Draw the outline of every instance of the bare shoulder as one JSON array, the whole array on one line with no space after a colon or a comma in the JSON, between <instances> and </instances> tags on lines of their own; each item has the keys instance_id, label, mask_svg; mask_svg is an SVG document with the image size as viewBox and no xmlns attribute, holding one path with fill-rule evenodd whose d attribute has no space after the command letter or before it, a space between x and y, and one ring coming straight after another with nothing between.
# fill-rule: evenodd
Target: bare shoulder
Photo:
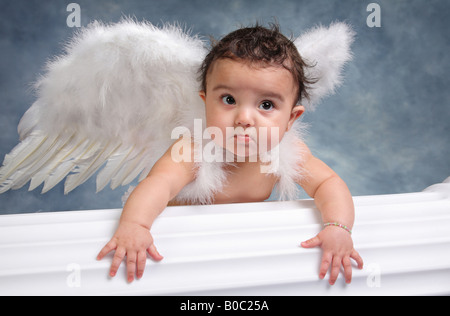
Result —
<instances>
[{"instance_id":1,"label":"bare shoulder","mask_svg":"<svg viewBox=\"0 0 450 316\"><path fill-rule=\"evenodd\" d=\"M298 139L296 143L297 146L299 151L301 154L303 159L302 160L302 167L304 167L310 159L314 157L311 151L304 141L303 141L300 139Z\"/></svg>"},{"instance_id":2,"label":"bare shoulder","mask_svg":"<svg viewBox=\"0 0 450 316\"><path fill-rule=\"evenodd\" d=\"M318 158L313 155L311 151L305 143L299 140L298 144L303 155L302 164L301 168L305 171L306 176L301 178L300 182L298 184L307 192L309 196L314 196L314 193L321 183L332 176L336 176L336 174L328 165Z\"/></svg>"},{"instance_id":3,"label":"bare shoulder","mask_svg":"<svg viewBox=\"0 0 450 316\"><path fill-rule=\"evenodd\" d=\"M149 174L149 176L157 175L165 177L171 180L186 184L194 180L194 163L195 147L190 138L182 137L174 142L163 155L155 164Z\"/></svg>"}]
</instances>

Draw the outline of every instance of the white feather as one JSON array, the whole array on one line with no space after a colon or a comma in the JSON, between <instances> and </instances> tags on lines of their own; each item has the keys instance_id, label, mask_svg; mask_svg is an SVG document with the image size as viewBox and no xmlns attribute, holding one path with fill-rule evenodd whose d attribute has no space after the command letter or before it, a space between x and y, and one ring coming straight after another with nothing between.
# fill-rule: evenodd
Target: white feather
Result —
<instances>
[{"instance_id":1,"label":"white feather","mask_svg":"<svg viewBox=\"0 0 450 316\"><path fill-rule=\"evenodd\" d=\"M48 177L62 162L73 154L79 145L77 145L78 141L75 142L75 135L73 135L65 141L60 141L60 144L57 149L52 158L45 164L32 176L29 189L30 191L36 188L45 181Z\"/></svg>"},{"instance_id":2,"label":"white feather","mask_svg":"<svg viewBox=\"0 0 450 316\"><path fill-rule=\"evenodd\" d=\"M67 135L62 137L58 137L51 139L48 138L36 151L34 155L28 158L29 164L25 167L21 168L22 172L23 172L21 176L16 176L14 179L14 185L10 188L15 189L20 188L26 184L37 172L51 163L61 148L65 146L70 138Z\"/></svg>"},{"instance_id":3,"label":"white feather","mask_svg":"<svg viewBox=\"0 0 450 316\"><path fill-rule=\"evenodd\" d=\"M309 109L313 109L325 97L334 93L337 87L342 84L342 71L345 64L352 58L351 47L355 34L349 25L341 22L331 24L329 27L319 26L314 28L297 38L294 43L303 59L312 67L304 69L307 77L317 80L308 90L310 96L310 100L304 100L303 105Z\"/></svg>"},{"instance_id":4,"label":"white feather","mask_svg":"<svg viewBox=\"0 0 450 316\"><path fill-rule=\"evenodd\" d=\"M0 193L3 193L12 188L19 188L24 185L23 179L32 175L28 171L45 153L51 143L46 136L35 133L31 135L16 146L4 159L4 166L0 170Z\"/></svg>"},{"instance_id":5,"label":"white feather","mask_svg":"<svg viewBox=\"0 0 450 316\"><path fill-rule=\"evenodd\" d=\"M119 172L119 170L123 168L124 164L129 160L132 153L134 149L134 147L131 148L118 150L120 151L109 158L107 163L103 169L99 173L96 180L97 186L97 192L98 192L104 189L115 175Z\"/></svg>"},{"instance_id":6,"label":"white feather","mask_svg":"<svg viewBox=\"0 0 450 316\"><path fill-rule=\"evenodd\" d=\"M102 146L97 152L93 150L87 154L91 157L79 161L74 169L72 174L67 177L65 184L65 194L67 194L78 186L83 183L99 169L111 155L113 155L121 145L113 144L107 144L106 146Z\"/></svg>"},{"instance_id":7,"label":"white feather","mask_svg":"<svg viewBox=\"0 0 450 316\"><path fill-rule=\"evenodd\" d=\"M111 182L111 188L114 189L121 185L125 185L130 183L134 178L138 176L140 172L144 169L145 165L144 164L146 152L148 154L146 149L142 149L134 158L127 160L126 164L124 164L122 168L112 177Z\"/></svg>"},{"instance_id":8,"label":"white feather","mask_svg":"<svg viewBox=\"0 0 450 316\"><path fill-rule=\"evenodd\" d=\"M46 173L43 173L47 170L42 169L42 173L36 174L36 177L44 178L44 186L42 190L42 194L50 190L66 177L75 167L78 161L83 158L83 154L87 151L87 149L94 145L95 143L85 139L73 141L71 145L66 149L63 150L63 156L60 158L56 158L53 164L51 165Z\"/></svg>"},{"instance_id":9,"label":"white feather","mask_svg":"<svg viewBox=\"0 0 450 316\"><path fill-rule=\"evenodd\" d=\"M14 171L24 165L28 164L28 158L33 156L36 151L40 147L44 144L47 139L47 137L43 135L38 135L34 134L24 140L17 145L10 153L5 156L3 164L4 165L0 170L0 183L8 179Z\"/></svg>"},{"instance_id":10,"label":"white feather","mask_svg":"<svg viewBox=\"0 0 450 316\"><path fill-rule=\"evenodd\" d=\"M199 204L210 204L214 202L214 196L216 193L221 191L226 181L227 175L223 168L223 163L217 162L203 162L201 163L197 163L195 172L196 180L185 186L179 193L174 200L178 203Z\"/></svg>"}]
</instances>

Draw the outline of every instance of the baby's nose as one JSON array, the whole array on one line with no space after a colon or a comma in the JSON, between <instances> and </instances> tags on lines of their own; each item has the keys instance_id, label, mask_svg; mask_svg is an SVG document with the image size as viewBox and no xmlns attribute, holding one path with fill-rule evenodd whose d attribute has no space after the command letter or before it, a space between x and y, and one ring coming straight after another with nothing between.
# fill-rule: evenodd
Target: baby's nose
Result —
<instances>
[{"instance_id":1,"label":"baby's nose","mask_svg":"<svg viewBox=\"0 0 450 316\"><path fill-rule=\"evenodd\" d=\"M247 108L239 108L237 111L235 122L236 125L239 126L249 127L254 125L254 120L251 109Z\"/></svg>"}]
</instances>

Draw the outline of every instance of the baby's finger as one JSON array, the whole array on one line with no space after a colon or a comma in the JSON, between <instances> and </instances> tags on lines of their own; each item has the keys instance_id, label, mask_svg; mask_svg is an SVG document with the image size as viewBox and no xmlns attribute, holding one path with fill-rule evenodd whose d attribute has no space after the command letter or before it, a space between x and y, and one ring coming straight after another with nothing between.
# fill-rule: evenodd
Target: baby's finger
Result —
<instances>
[{"instance_id":1,"label":"baby's finger","mask_svg":"<svg viewBox=\"0 0 450 316\"><path fill-rule=\"evenodd\" d=\"M122 261L125 256L126 252L123 248L117 248L114 256L113 259L110 270L110 276L113 277L115 276L120 265Z\"/></svg>"},{"instance_id":2,"label":"baby's finger","mask_svg":"<svg viewBox=\"0 0 450 316\"><path fill-rule=\"evenodd\" d=\"M314 237L308 240L301 243L301 246L304 248L312 248L317 247L321 245L321 241L319 237L317 236Z\"/></svg>"},{"instance_id":3,"label":"baby's finger","mask_svg":"<svg viewBox=\"0 0 450 316\"><path fill-rule=\"evenodd\" d=\"M136 276L138 279L142 278L145 268L146 263L147 255L145 251L140 251L137 256L137 269Z\"/></svg>"},{"instance_id":4,"label":"baby's finger","mask_svg":"<svg viewBox=\"0 0 450 316\"><path fill-rule=\"evenodd\" d=\"M327 272L332 261L332 255L329 253L324 253L322 257L322 260L319 273L319 277L320 279L324 279Z\"/></svg>"},{"instance_id":5,"label":"baby's finger","mask_svg":"<svg viewBox=\"0 0 450 316\"><path fill-rule=\"evenodd\" d=\"M133 252L128 252L127 255L127 278L128 282L132 282L134 279L135 274L136 270L137 257L137 253Z\"/></svg>"},{"instance_id":6,"label":"baby's finger","mask_svg":"<svg viewBox=\"0 0 450 316\"><path fill-rule=\"evenodd\" d=\"M147 250L148 253L154 260L159 261L163 259L163 257L157 250L155 245L153 243Z\"/></svg>"},{"instance_id":7,"label":"baby's finger","mask_svg":"<svg viewBox=\"0 0 450 316\"><path fill-rule=\"evenodd\" d=\"M335 283L339 274L341 265L342 264L342 260L340 257L336 256L334 256L332 260L332 264L330 274L329 284L332 285Z\"/></svg>"},{"instance_id":8,"label":"baby's finger","mask_svg":"<svg viewBox=\"0 0 450 316\"><path fill-rule=\"evenodd\" d=\"M344 274L345 280L347 284L351 283L352 277L352 268L350 258L346 256L342 261L342 263L344 270Z\"/></svg>"},{"instance_id":9,"label":"baby's finger","mask_svg":"<svg viewBox=\"0 0 450 316\"><path fill-rule=\"evenodd\" d=\"M101 260L102 259L109 253L117 247L116 243L114 241L110 241L103 247L97 256L97 260Z\"/></svg>"},{"instance_id":10,"label":"baby's finger","mask_svg":"<svg viewBox=\"0 0 450 316\"><path fill-rule=\"evenodd\" d=\"M353 250L353 251L350 257L356 261L358 265L358 268L361 269L362 269L364 264L363 261L362 257L359 254L356 250Z\"/></svg>"}]
</instances>

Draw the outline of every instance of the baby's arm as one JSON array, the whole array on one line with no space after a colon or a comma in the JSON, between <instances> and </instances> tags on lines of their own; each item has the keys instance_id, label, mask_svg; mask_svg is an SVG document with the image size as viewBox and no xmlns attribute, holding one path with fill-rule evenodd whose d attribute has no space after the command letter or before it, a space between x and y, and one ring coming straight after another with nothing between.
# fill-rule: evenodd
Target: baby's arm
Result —
<instances>
[{"instance_id":1,"label":"baby's arm","mask_svg":"<svg viewBox=\"0 0 450 316\"><path fill-rule=\"evenodd\" d=\"M154 259L158 261L164 258L157 251L150 233L150 229L154 221L158 216L166 207L168 202L175 197L182 188L194 179L192 163L184 162L174 162L171 156L171 147L158 161L154 166L147 177L138 184L129 197L124 207L117 230L112 238L99 253L97 259L100 260L107 254L115 249L115 253L110 270L110 275L114 277L120 265L125 256L127 257L126 261L127 267L127 278L129 282L133 281L136 273L136 278L141 278L144 271L147 256L147 252Z\"/></svg>"},{"instance_id":2,"label":"baby's arm","mask_svg":"<svg viewBox=\"0 0 450 316\"><path fill-rule=\"evenodd\" d=\"M323 222L326 223L338 223L345 226L351 230L354 222L354 207L352 197L344 181L330 168L324 163L312 155L306 145L302 145L305 149L305 162L303 166L308 175L299 183L304 189L308 195L314 198L317 207L321 213ZM331 226L327 226L315 237L307 241L302 243L302 247L309 248L321 246L323 253L319 276L322 280L331 266L330 278L329 283L334 284L338 276L341 266L343 266L345 279L347 283L351 283L352 271L350 257L358 263L358 267L361 269L363 265L362 259L353 247L353 242L350 233L341 227Z\"/></svg>"}]
</instances>

